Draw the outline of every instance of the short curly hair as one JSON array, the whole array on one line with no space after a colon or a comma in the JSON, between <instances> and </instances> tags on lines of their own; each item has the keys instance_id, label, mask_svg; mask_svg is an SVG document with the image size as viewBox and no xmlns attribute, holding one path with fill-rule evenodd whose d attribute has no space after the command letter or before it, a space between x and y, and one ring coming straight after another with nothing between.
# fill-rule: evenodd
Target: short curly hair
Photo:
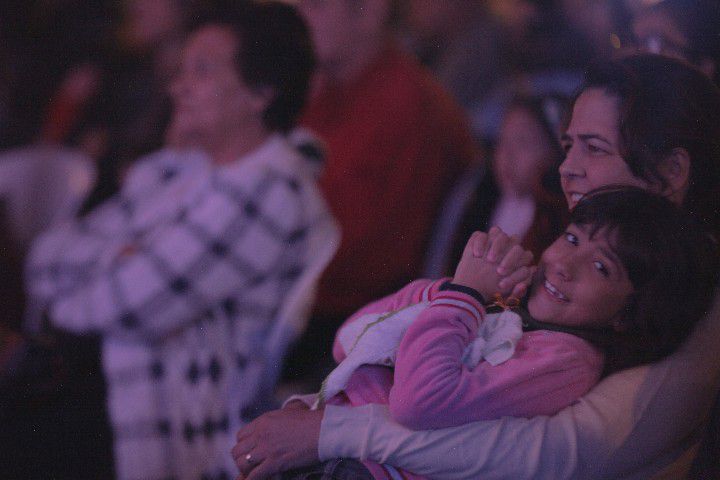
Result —
<instances>
[{"instance_id":1,"label":"short curly hair","mask_svg":"<svg viewBox=\"0 0 720 480\"><path fill-rule=\"evenodd\" d=\"M236 3L230 1L228 6L208 13L194 23L191 32L208 25L218 25L230 29L238 38L238 50L235 61L238 73L249 86L259 88L270 88L275 94L263 113L264 126L271 131L287 132L293 128L308 96L310 82L315 66L315 57L311 39L307 25L294 6L278 1L245 1Z\"/></svg>"}]
</instances>

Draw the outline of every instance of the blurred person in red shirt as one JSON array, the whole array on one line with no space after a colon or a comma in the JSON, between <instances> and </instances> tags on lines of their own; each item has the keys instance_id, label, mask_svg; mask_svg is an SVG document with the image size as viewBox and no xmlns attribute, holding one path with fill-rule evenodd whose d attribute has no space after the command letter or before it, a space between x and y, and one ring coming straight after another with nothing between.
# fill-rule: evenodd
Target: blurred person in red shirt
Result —
<instances>
[{"instance_id":1,"label":"blurred person in red shirt","mask_svg":"<svg viewBox=\"0 0 720 480\"><path fill-rule=\"evenodd\" d=\"M419 274L428 238L443 199L457 177L479 157L462 111L427 70L396 46L393 40L393 25L398 15L398 2L389 0L303 0L299 6L311 28L319 66L314 83L313 94L301 123L316 133L325 144L327 157L320 185L342 230L342 244L336 257L326 272L320 286L315 313L305 338L297 349L301 357L303 350L310 358L318 358L318 348L329 358L333 335L342 320L360 306L399 287ZM301 374L303 367L293 360L293 364Z\"/></svg>"}]
</instances>

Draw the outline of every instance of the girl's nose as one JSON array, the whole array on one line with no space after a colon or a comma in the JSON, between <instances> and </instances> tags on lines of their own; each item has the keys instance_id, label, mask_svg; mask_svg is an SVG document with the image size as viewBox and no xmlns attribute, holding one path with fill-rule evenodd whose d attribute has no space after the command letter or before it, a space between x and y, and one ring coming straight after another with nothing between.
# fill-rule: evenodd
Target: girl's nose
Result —
<instances>
[{"instance_id":1,"label":"girl's nose","mask_svg":"<svg viewBox=\"0 0 720 480\"><path fill-rule=\"evenodd\" d=\"M556 257L552 263L552 270L558 277L564 281L568 281L572 280L573 276L573 257L571 254L559 255L561 256Z\"/></svg>"}]
</instances>

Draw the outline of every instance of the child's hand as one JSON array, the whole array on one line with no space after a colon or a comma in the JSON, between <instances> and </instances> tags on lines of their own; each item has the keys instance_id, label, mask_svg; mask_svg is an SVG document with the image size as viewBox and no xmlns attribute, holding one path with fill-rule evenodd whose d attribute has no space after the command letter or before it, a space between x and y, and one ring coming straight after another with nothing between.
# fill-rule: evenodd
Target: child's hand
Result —
<instances>
[{"instance_id":1,"label":"child's hand","mask_svg":"<svg viewBox=\"0 0 720 480\"><path fill-rule=\"evenodd\" d=\"M510 295L520 298L524 295L535 268L529 266L533 258L531 253L519 246L517 239L508 236L497 227L493 227L488 233L476 232L470 238L455 273L453 283L466 286L475 289L486 299L490 299L496 292L505 296Z\"/></svg>"}]
</instances>

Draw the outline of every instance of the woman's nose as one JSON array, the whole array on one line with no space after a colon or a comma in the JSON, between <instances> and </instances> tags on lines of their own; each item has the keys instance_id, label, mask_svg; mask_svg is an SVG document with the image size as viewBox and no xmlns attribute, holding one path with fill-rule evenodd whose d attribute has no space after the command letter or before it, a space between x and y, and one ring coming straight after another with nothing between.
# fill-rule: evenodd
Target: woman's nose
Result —
<instances>
[{"instance_id":1,"label":"woman's nose","mask_svg":"<svg viewBox=\"0 0 720 480\"><path fill-rule=\"evenodd\" d=\"M585 175L583 165L576 148L572 146L567 152L564 160L559 168L559 172L562 177L566 178L581 177Z\"/></svg>"}]
</instances>

